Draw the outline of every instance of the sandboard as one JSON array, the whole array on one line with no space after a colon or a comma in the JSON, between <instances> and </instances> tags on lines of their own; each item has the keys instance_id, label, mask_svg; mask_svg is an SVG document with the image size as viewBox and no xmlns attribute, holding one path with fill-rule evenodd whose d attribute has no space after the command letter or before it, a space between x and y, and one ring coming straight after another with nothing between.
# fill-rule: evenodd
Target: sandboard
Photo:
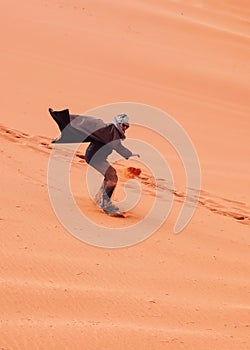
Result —
<instances>
[{"instance_id":1,"label":"sandboard","mask_svg":"<svg viewBox=\"0 0 250 350\"><path fill-rule=\"evenodd\" d=\"M104 212L105 214L111 217L114 217L125 218L125 215L122 213L110 213Z\"/></svg>"}]
</instances>

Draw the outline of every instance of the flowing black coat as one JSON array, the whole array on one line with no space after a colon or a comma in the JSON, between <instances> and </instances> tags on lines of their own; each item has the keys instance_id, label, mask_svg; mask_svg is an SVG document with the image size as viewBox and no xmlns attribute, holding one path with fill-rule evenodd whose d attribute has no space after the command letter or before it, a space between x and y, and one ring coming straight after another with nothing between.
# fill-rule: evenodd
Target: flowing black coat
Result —
<instances>
[{"instance_id":1,"label":"flowing black coat","mask_svg":"<svg viewBox=\"0 0 250 350\"><path fill-rule=\"evenodd\" d=\"M75 115L70 115L68 109L60 111L54 111L49 108L49 113L56 122L62 134L52 142L57 143L73 143L90 142L88 149L88 156L89 160L100 150L98 157L105 159L114 150L127 159L132 155L132 152L121 144L121 140L125 139L124 133L112 123L110 124L106 124L100 119L87 116Z\"/></svg>"}]
</instances>

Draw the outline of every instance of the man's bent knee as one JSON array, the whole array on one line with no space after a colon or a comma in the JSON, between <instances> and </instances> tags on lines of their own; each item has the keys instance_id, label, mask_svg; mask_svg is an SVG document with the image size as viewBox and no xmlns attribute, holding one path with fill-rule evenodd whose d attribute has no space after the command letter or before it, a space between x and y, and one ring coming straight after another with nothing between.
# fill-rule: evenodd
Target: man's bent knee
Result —
<instances>
[{"instance_id":1,"label":"man's bent knee","mask_svg":"<svg viewBox=\"0 0 250 350\"><path fill-rule=\"evenodd\" d=\"M107 170L105 174L105 181L109 182L109 184L113 186L117 184L118 180L118 178L116 170L112 167L110 166Z\"/></svg>"}]
</instances>

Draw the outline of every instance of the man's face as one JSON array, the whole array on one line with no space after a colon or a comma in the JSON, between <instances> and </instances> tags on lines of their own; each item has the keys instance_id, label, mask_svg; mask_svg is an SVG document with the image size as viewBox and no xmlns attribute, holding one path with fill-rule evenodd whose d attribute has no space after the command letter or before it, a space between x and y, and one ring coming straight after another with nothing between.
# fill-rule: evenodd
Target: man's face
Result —
<instances>
[{"instance_id":1,"label":"man's face","mask_svg":"<svg viewBox=\"0 0 250 350\"><path fill-rule=\"evenodd\" d=\"M130 126L129 123L122 123L121 126L122 129L124 133L125 133L125 132L129 127Z\"/></svg>"}]
</instances>

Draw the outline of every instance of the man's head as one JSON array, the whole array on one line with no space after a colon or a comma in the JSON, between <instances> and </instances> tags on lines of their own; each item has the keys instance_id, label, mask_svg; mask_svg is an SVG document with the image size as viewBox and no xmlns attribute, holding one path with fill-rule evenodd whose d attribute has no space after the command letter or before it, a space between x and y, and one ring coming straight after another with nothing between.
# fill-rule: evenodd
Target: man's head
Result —
<instances>
[{"instance_id":1,"label":"man's head","mask_svg":"<svg viewBox=\"0 0 250 350\"><path fill-rule=\"evenodd\" d=\"M118 123L121 127L124 132L125 132L125 130L129 128L130 124L129 126L129 119L127 115L128 114L123 113L122 114L118 114L116 117L116 119Z\"/></svg>"}]
</instances>

